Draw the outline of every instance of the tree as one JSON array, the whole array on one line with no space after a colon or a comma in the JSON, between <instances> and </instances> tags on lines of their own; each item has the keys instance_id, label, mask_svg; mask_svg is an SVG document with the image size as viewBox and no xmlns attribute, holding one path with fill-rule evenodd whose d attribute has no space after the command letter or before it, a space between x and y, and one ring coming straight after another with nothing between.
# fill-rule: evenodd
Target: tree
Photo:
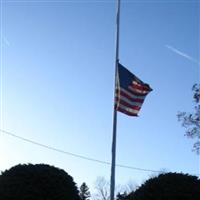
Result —
<instances>
[{"instance_id":1,"label":"tree","mask_svg":"<svg viewBox=\"0 0 200 200\"><path fill-rule=\"evenodd\" d=\"M136 190L138 187L136 183L132 180L130 180L127 184L121 187L121 191L120 189L116 197L117 200L126 200L127 195L132 192Z\"/></svg>"},{"instance_id":2,"label":"tree","mask_svg":"<svg viewBox=\"0 0 200 200\"><path fill-rule=\"evenodd\" d=\"M95 188L96 192L93 198L96 200L109 200L110 198L110 189L109 185L110 187L109 181L108 181L103 177L98 177L96 181L95 182Z\"/></svg>"},{"instance_id":3,"label":"tree","mask_svg":"<svg viewBox=\"0 0 200 200\"><path fill-rule=\"evenodd\" d=\"M194 92L193 98L195 102L194 112L192 113L183 112L179 112L177 116L178 116L178 120L182 122L182 126L186 128L186 136L193 139L196 139L196 141L193 146L193 151L195 151L198 155L200 152L200 84L194 84L192 88L193 94Z\"/></svg>"},{"instance_id":4,"label":"tree","mask_svg":"<svg viewBox=\"0 0 200 200\"><path fill-rule=\"evenodd\" d=\"M89 190L89 189L85 182L84 181L80 187L80 190L79 195L81 200L89 200L90 196L91 196Z\"/></svg>"},{"instance_id":5,"label":"tree","mask_svg":"<svg viewBox=\"0 0 200 200\"><path fill-rule=\"evenodd\" d=\"M93 200L110 200L110 182L103 177L98 177L95 182L95 189L96 191L94 195L93 193ZM123 198L125 196L130 192L136 188L136 184L132 181L129 181L126 185L120 185L118 183L115 187L115 194L117 197L117 199Z\"/></svg>"},{"instance_id":6,"label":"tree","mask_svg":"<svg viewBox=\"0 0 200 200\"><path fill-rule=\"evenodd\" d=\"M127 196L128 196L127 192L126 192L122 193L123 194L119 193L117 194L117 198L115 199L120 200L127 200Z\"/></svg>"},{"instance_id":7,"label":"tree","mask_svg":"<svg viewBox=\"0 0 200 200\"><path fill-rule=\"evenodd\" d=\"M120 199L123 200L199 200L200 198L200 181L198 177L180 173L168 173L164 174L161 174L157 177L151 178L148 180L141 186L135 191L134 191L125 197L124 196Z\"/></svg>"},{"instance_id":8,"label":"tree","mask_svg":"<svg viewBox=\"0 0 200 200\"><path fill-rule=\"evenodd\" d=\"M74 179L63 170L55 167L43 164L38 164L34 165L32 164L24 165L18 164L20 165L15 166L10 169L3 172L0 176L0 199L7 200L36 200L58 200L56 199L62 200L71 199L76 200L80 200L78 193L77 187L73 180Z\"/></svg>"}]
</instances>

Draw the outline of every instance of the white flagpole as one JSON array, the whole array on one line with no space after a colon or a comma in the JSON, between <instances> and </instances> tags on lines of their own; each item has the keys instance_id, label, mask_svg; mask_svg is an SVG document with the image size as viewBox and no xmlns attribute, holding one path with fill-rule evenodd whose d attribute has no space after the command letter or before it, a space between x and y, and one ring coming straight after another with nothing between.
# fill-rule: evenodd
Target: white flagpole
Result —
<instances>
[{"instance_id":1,"label":"white flagpole","mask_svg":"<svg viewBox=\"0 0 200 200\"><path fill-rule=\"evenodd\" d=\"M119 60L119 34L120 16L120 0L117 0L117 7L116 24L116 51L115 68L115 74L114 91L114 102L113 119L113 130L112 147L112 155L111 168L111 172L110 189L110 200L114 200L115 196L115 169L116 163L115 165L116 159L116 145L117 121L117 112L115 108L115 93L117 81L117 72Z\"/></svg>"}]
</instances>

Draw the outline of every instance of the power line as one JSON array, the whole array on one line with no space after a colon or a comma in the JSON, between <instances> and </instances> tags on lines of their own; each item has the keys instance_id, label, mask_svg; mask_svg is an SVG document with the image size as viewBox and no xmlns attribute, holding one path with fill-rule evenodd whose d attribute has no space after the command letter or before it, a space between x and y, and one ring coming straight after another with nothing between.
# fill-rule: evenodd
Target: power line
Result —
<instances>
[{"instance_id":1,"label":"power line","mask_svg":"<svg viewBox=\"0 0 200 200\"><path fill-rule=\"evenodd\" d=\"M1 132L8 135L18 139L35 145L51 150L61 153L71 156L86 160L90 161L95 162L106 165L111 165L111 163L109 162L96 159L88 157L82 155L69 152L63 150L47 145L31 140L17 135L7 131L0 129L0 133ZM132 166L129 166L121 164L116 164L117 167L129 169L134 170L142 171L146 172L159 173L163 173L163 171L154 170L150 169L141 168ZM200 175L200 174L196 174L199 175Z\"/></svg>"},{"instance_id":2,"label":"power line","mask_svg":"<svg viewBox=\"0 0 200 200\"><path fill-rule=\"evenodd\" d=\"M110 163L105 161L101 161L96 159L91 158L77 154L76 154L62 150L51 146L47 145L31 140L17 135L7 131L0 129L0 131L6 134L16 138L22 140L26 142L31 143L38 146L51 150L61 153L66 154L71 156L76 157L87 160L96 162L104 164L110 165Z\"/></svg>"}]
</instances>

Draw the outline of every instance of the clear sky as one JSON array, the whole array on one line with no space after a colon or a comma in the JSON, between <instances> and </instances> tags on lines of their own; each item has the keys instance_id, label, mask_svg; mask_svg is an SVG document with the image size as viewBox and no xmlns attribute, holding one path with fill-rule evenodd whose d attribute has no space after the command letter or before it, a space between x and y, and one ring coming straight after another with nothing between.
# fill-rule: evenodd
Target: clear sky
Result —
<instances>
[{"instance_id":1,"label":"clear sky","mask_svg":"<svg viewBox=\"0 0 200 200\"><path fill-rule=\"evenodd\" d=\"M72 153L104 161L110 162L111 158L113 91L115 55L115 29L116 2L107 0L57 1L27 1L7 0L1 2L1 129L5 130L22 137ZM194 141L188 139L183 135L185 130L178 121L176 116L178 111L192 111L193 105L191 88L194 83L199 82L199 48L200 44L199 35L199 1L192 0L148 1L122 0L121 6L120 45L120 62L154 89L147 97L138 118L127 116L118 112L117 153L117 163L140 168L196 174L200 173L198 157L191 149ZM64 169L72 176L78 185L85 181L92 188L94 182L98 176L103 176L109 180L111 166L74 157L43 148L18 139L1 132L0 137L0 171L20 163L47 163ZM153 173L124 168L116 168L116 184L125 184L131 180L139 185Z\"/></svg>"}]
</instances>

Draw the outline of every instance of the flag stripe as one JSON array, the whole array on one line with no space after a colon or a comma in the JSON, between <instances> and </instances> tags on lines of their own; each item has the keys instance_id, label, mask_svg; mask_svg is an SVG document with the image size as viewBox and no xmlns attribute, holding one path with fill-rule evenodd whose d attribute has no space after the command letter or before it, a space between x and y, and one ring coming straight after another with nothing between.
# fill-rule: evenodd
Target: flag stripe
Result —
<instances>
[{"instance_id":1,"label":"flag stripe","mask_svg":"<svg viewBox=\"0 0 200 200\"><path fill-rule=\"evenodd\" d=\"M133 94L137 96L144 96L144 99L145 97L148 93L148 92L136 89L132 87L132 85L130 85L129 87L128 85L128 90Z\"/></svg>"},{"instance_id":2,"label":"flag stripe","mask_svg":"<svg viewBox=\"0 0 200 200\"><path fill-rule=\"evenodd\" d=\"M149 91L149 87L143 84L143 85L140 83L138 83L135 81L132 82L133 87L140 90L144 90Z\"/></svg>"},{"instance_id":3,"label":"flag stripe","mask_svg":"<svg viewBox=\"0 0 200 200\"><path fill-rule=\"evenodd\" d=\"M139 98L138 99L136 95L135 98L132 98L132 95L128 95L127 93L123 91L123 88L119 90L117 88L116 91L116 96L121 96L126 98L130 100L128 101L138 102L136 103L141 103L141 105L144 101L144 99Z\"/></svg>"},{"instance_id":4,"label":"flag stripe","mask_svg":"<svg viewBox=\"0 0 200 200\"><path fill-rule=\"evenodd\" d=\"M116 102L120 105L127 106L125 107L130 108L134 110L139 111L141 107L139 106L130 105L130 104L126 102L121 99L119 99L121 100Z\"/></svg>"},{"instance_id":5,"label":"flag stripe","mask_svg":"<svg viewBox=\"0 0 200 200\"><path fill-rule=\"evenodd\" d=\"M117 108L117 110L130 116L137 116L138 110L137 112L133 111L130 109L126 107L122 106L121 106Z\"/></svg>"},{"instance_id":6,"label":"flag stripe","mask_svg":"<svg viewBox=\"0 0 200 200\"><path fill-rule=\"evenodd\" d=\"M122 95L123 93L125 97L126 96L132 98L133 102L136 98L138 102L139 101L141 101L139 100L144 101L145 96L144 95L140 96L133 94L133 92L131 91L126 90L121 87L120 88L120 92ZM118 89L117 90L118 92Z\"/></svg>"},{"instance_id":7,"label":"flag stripe","mask_svg":"<svg viewBox=\"0 0 200 200\"><path fill-rule=\"evenodd\" d=\"M134 91L139 92L137 93L145 94L149 92L149 90L145 90L138 87L139 86L130 85L129 87Z\"/></svg>"},{"instance_id":8,"label":"flag stripe","mask_svg":"<svg viewBox=\"0 0 200 200\"><path fill-rule=\"evenodd\" d=\"M120 97L116 96L116 101L119 102L117 101L121 102L121 101L125 102L131 106L140 106L141 108L142 103L136 102L137 101L132 101L125 97L121 94L121 96Z\"/></svg>"},{"instance_id":9,"label":"flag stripe","mask_svg":"<svg viewBox=\"0 0 200 200\"><path fill-rule=\"evenodd\" d=\"M152 90L149 86L149 85L143 82L137 77L120 64L118 64L118 80L115 91L115 108L116 110L121 112L130 116L137 116L138 113L141 108L142 105L147 94Z\"/></svg>"}]
</instances>

